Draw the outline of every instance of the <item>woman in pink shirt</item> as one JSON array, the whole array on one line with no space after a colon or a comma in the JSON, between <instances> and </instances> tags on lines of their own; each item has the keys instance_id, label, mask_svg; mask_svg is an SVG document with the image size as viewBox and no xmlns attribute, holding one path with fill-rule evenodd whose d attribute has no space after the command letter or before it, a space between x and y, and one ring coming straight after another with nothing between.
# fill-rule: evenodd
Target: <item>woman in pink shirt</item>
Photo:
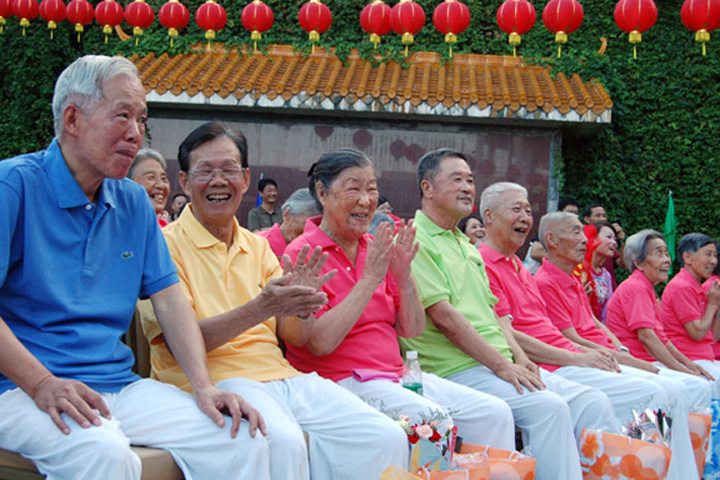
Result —
<instances>
[{"instance_id":1,"label":"woman in pink shirt","mask_svg":"<svg viewBox=\"0 0 720 480\"><path fill-rule=\"evenodd\" d=\"M705 234L691 233L681 239L678 246L678 258L682 268L666 287L663 293L660 308L660 316L667 336L684 355L710 372L716 379L720 381L720 363L716 363L713 345L716 339L720 338L720 319L716 318L720 307L720 282L713 282L707 292L703 288L702 281L712 276L714 270L718 263L716 249L713 239Z\"/></svg>"},{"instance_id":2,"label":"woman in pink shirt","mask_svg":"<svg viewBox=\"0 0 720 480\"><path fill-rule=\"evenodd\" d=\"M423 396L403 388L399 382L405 368L396 336L413 337L422 333L427 320L409 268L418 248L412 223L400 222L396 242L392 236L392 226L382 222L373 238L367 232L378 202L378 187L372 163L363 153L350 149L343 149L322 156L309 170L309 189L321 208L322 216L308 219L303 234L288 245L285 253L295 259L304 245L321 246L328 257L322 272L337 269L337 274L323 286L329 302L316 314L312 332L303 347L288 346L287 357L292 365L303 372L315 372L336 382L386 413L408 415L416 424L438 412L446 418L438 425L441 434L455 422L466 442L487 444L506 449L514 449L514 428L511 410L502 400L426 373L422 375Z\"/></svg>"}]
</instances>

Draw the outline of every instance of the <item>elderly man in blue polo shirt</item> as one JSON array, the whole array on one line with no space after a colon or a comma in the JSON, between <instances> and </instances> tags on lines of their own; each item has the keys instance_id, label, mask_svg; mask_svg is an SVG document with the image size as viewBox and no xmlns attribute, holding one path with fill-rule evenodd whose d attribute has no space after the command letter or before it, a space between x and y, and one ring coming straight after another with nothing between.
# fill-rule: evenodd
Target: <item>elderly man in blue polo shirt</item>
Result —
<instances>
[{"instance_id":1,"label":"elderly man in blue polo shirt","mask_svg":"<svg viewBox=\"0 0 720 480\"><path fill-rule=\"evenodd\" d=\"M133 64L122 57L89 56L78 59L58 77L53 102L56 137L47 150L0 162L0 406L0 446L31 459L48 479L140 479L141 461L129 448L130 443L168 449L187 478L241 478L264 479L269 477L267 441L255 429L265 430L259 414L237 395L216 389L209 376L202 336L185 297L150 203L142 187L124 178L144 138L147 111L143 87ZM174 387L132 374L133 354L119 339L128 327L138 296L150 297L170 348L192 383L196 399ZM223 417L222 412L230 413L232 421ZM240 423L242 415L251 421Z\"/></svg>"}]
</instances>

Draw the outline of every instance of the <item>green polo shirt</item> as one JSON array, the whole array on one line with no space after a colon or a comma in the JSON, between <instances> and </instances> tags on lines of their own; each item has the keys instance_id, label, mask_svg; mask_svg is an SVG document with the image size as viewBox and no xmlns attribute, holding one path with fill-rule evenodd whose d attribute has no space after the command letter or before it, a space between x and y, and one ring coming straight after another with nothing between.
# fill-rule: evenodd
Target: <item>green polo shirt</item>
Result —
<instances>
[{"instance_id":1,"label":"green polo shirt","mask_svg":"<svg viewBox=\"0 0 720 480\"><path fill-rule=\"evenodd\" d=\"M446 299L463 315L486 341L508 359L512 360L512 353L494 313L494 307L498 300L491 292L483 260L477 248L470 244L466 236L457 228L452 231L441 228L430 220L422 211L418 210L413 223L417 229L416 239L420 246L411 268L422 304L425 309ZM477 361L468 356L448 340L435 326L427 314L424 334L412 339L399 338L403 351L418 350L423 371L445 377L478 365Z\"/></svg>"}]
</instances>

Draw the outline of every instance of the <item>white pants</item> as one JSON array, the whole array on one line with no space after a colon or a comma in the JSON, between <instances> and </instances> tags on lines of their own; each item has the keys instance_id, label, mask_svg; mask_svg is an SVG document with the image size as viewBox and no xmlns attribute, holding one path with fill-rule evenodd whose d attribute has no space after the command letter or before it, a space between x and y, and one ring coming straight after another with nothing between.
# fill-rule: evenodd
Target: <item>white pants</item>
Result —
<instances>
[{"instance_id":1,"label":"white pants","mask_svg":"<svg viewBox=\"0 0 720 480\"><path fill-rule=\"evenodd\" d=\"M452 421L458 428L458 434L462 437L464 442L491 446L508 450L515 450L513 414L510 407L500 399L431 374L423 372L422 378L423 388L423 397L389 380L375 380L360 382L350 377L342 380L337 383L377 408L382 407L387 414L397 412L411 417L414 422L420 422L422 415L428 416L433 411L439 411L452 416Z\"/></svg>"},{"instance_id":2,"label":"white pants","mask_svg":"<svg viewBox=\"0 0 720 480\"><path fill-rule=\"evenodd\" d=\"M141 474L141 461L130 448L130 444L161 448L169 451L187 479L269 479L269 453L266 439L258 432L255 438L249 437L247 420L243 422L235 440L230 437L231 422L228 416L222 430L208 417L199 410L193 397L170 385L144 379L130 384L119 392L101 394L112 414L112 420L102 419L102 425L84 429L63 413L63 419L71 429L70 435L64 435L55 425L48 414L40 410L29 396L19 389L13 389L0 395L0 447L19 453L35 463L39 471L47 476L48 480L68 479L137 480Z\"/></svg>"},{"instance_id":3,"label":"white pants","mask_svg":"<svg viewBox=\"0 0 720 480\"><path fill-rule=\"evenodd\" d=\"M522 395L518 393L513 385L500 379L486 367L479 365L449 376L447 379L498 397L508 403L512 410L516 426L522 430L524 444L529 447L531 453L537 460L536 471L538 480L581 480L582 475L577 447L577 440L583 428L606 430L613 430L616 422L610 401L602 392L570 381L541 369L541 376L548 389L532 393L526 390Z\"/></svg>"},{"instance_id":4,"label":"white pants","mask_svg":"<svg viewBox=\"0 0 720 480\"><path fill-rule=\"evenodd\" d=\"M716 379L713 383L712 398L720 398L720 361L702 360L694 360L693 362L698 364L701 366Z\"/></svg>"},{"instance_id":5,"label":"white pants","mask_svg":"<svg viewBox=\"0 0 720 480\"><path fill-rule=\"evenodd\" d=\"M315 480L377 480L384 469L391 465L407 468L409 457L407 436L398 424L333 382L312 373L281 380L262 383L240 378L225 380L217 384L221 388L239 393L261 412L266 423L270 453L270 476L276 480L303 480L311 477ZM307 450L303 432L307 433L310 442Z\"/></svg>"}]
</instances>

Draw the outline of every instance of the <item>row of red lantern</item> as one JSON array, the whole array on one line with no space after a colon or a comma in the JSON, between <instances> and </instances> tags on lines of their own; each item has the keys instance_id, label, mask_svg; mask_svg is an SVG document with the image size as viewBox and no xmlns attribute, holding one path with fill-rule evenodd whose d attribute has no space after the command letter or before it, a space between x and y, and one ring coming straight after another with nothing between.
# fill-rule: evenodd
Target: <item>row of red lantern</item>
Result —
<instances>
[{"instance_id":1,"label":"row of red lantern","mask_svg":"<svg viewBox=\"0 0 720 480\"><path fill-rule=\"evenodd\" d=\"M414 43L414 36L424 27L426 18L422 7L412 0L401 0L392 9L381 0L374 0L362 10L360 18L361 27L370 35L370 41L377 47L381 37L393 31L402 36L402 43L406 45ZM66 7L62 0L45 0L38 6L37 0L0 0L0 33L6 18L14 15L18 17L24 32L30 21L40 15L46 20L51 31L65 18L75 25L78 36L93 19L93 8L88 0L72 0ZM133 27L134 35L140 35L154 22L155 12L144 0L135 0L124 10L116 0L103 0L95 9L95 18L107 34L124 19ZM652 0L619 0L613 16L618 27L629 34L629 41L634 44L641 42L641 34L653 26L657 18L657 9ZM543 24L556 35L556 40L559 44L558 55L562 44L567 42L567 35L578 29L583 21L583 8L577 0L550 0L543 12ZM502 30L507 33L514 52L523 35L534 26L536 15L533 5L527 0L506 0L497 11L497 23ZM705 55L705 42L709 41L709 32L720 26L720 0L685 0L681 13L683 23L696 33L696 40L702 42ZM445 34L445 41L452 46L457 40L457 36L466 30L470 22L470 11L460 0L444 0L434 11L433 22L438 31ZM332 12L319 0L311 0L301 7L298 18L300 25L309 35L309 39L314 42L319 40L319 35L331 28ZM274 20L272 10L260 0L254 0L242 10L242 25L249 30L254 41L261 39L261 34L271 28ZM199 27L206 31L207 39L213 39L216 32L224 28L227 18L226 10L213 0L208 0L196 12L195 18ZM159 21L169 32L171 39L190 22L189 10L177 0L169 0L159 11Z\"/></svg>"}]
</instances>

